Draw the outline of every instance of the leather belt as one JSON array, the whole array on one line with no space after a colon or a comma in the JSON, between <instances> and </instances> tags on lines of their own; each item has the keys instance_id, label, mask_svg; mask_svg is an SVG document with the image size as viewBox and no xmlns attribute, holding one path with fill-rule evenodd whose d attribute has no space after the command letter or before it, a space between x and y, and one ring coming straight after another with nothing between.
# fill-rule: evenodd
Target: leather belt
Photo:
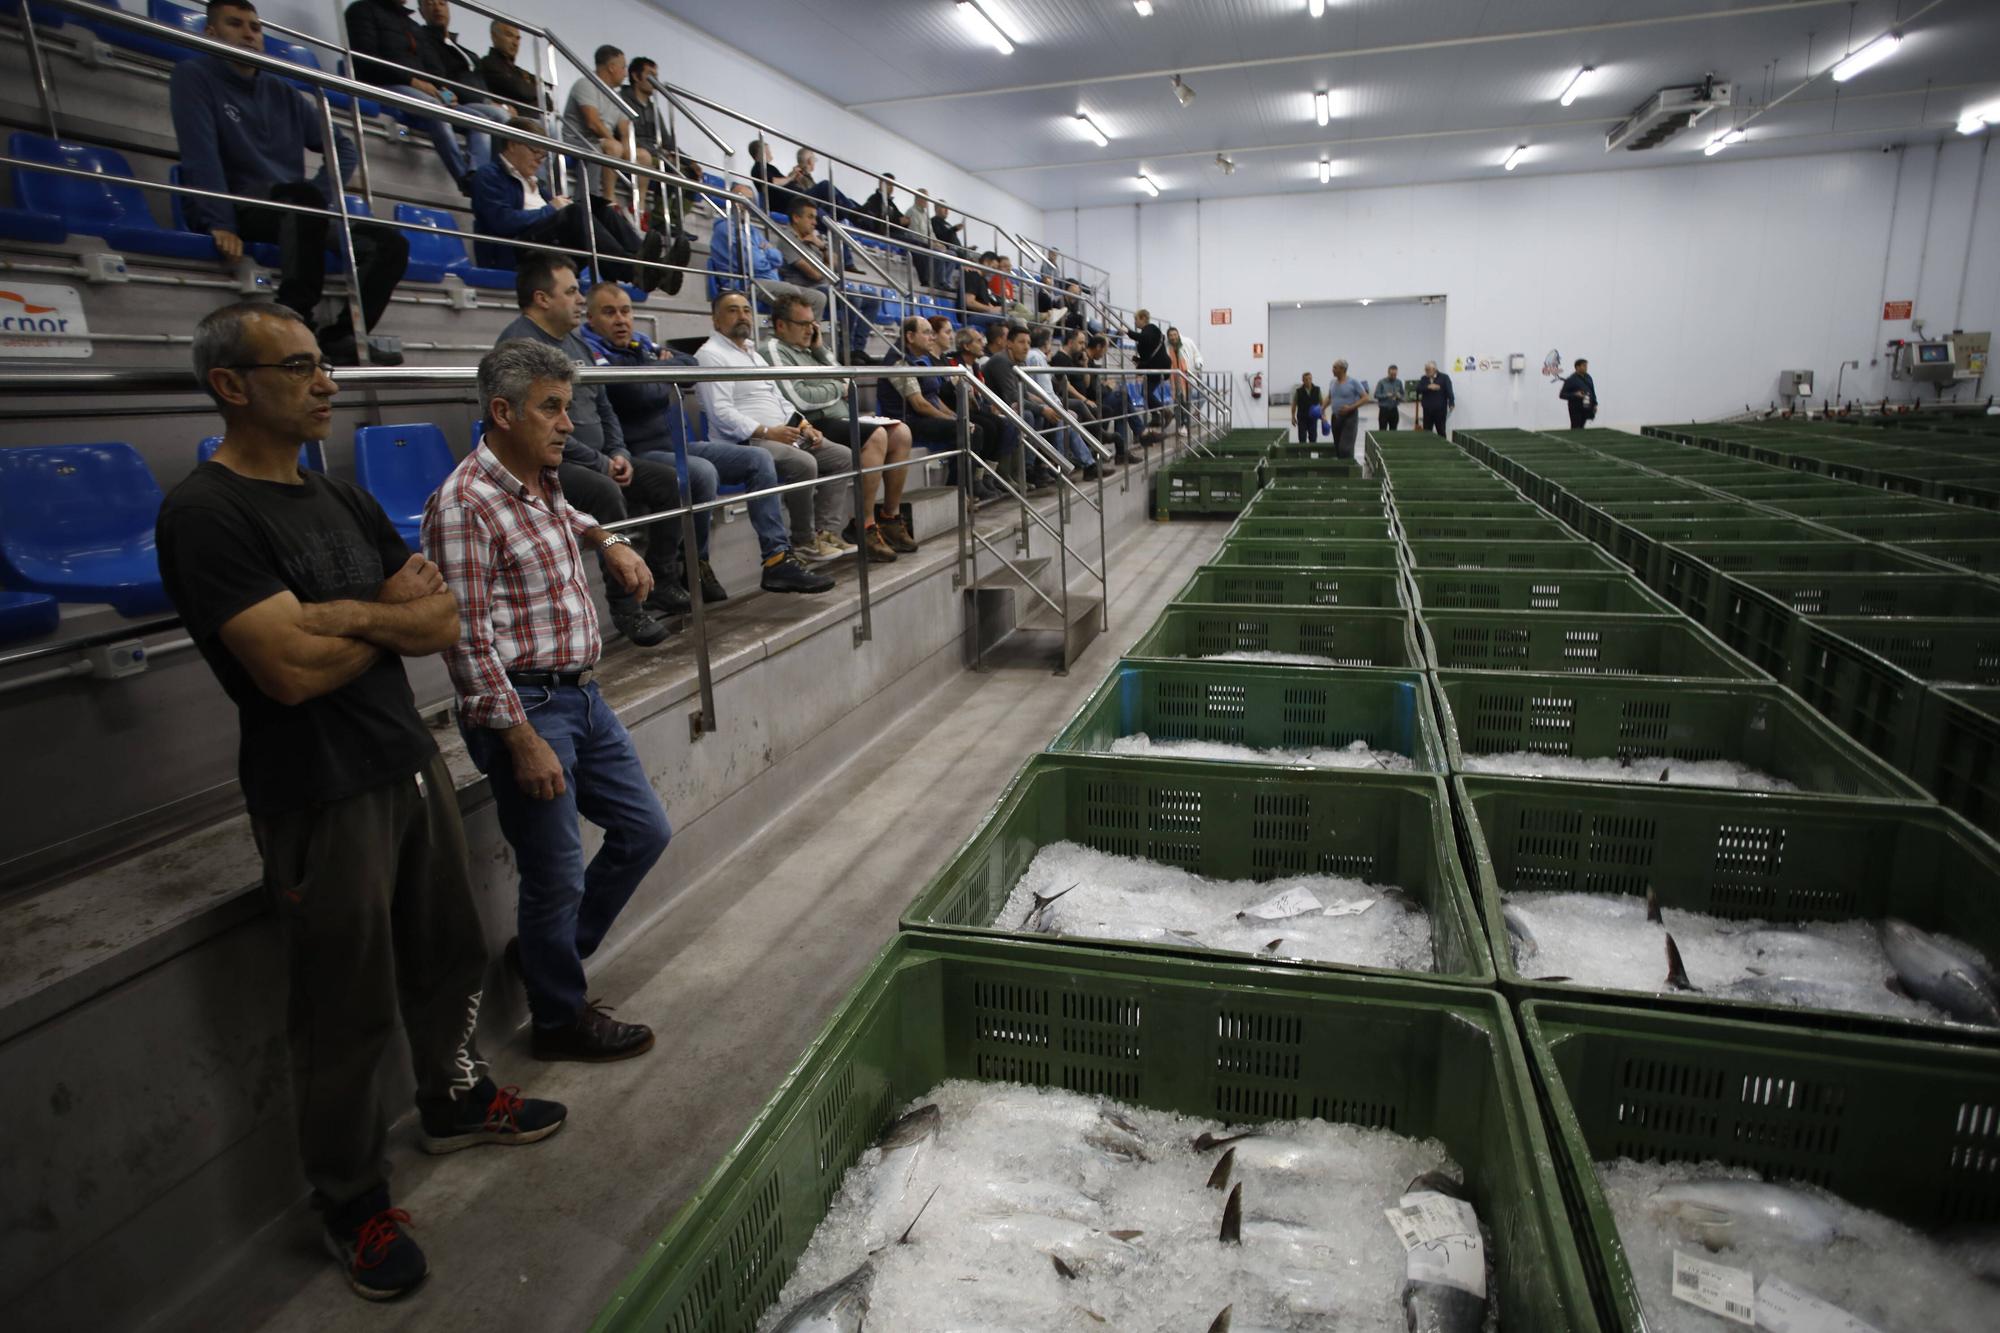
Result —
<instances>
[{"instance_id":1,"label":"leather belt","mask_svg":"<svg viewBox=\"0 0 2000 1333\"><path fill-rule=\"evenodd\" d=\"M581 686L589 684L594 678L594 667L574 671L527 670L506 672L507 679L516 686L536 687Z\"/></svg>"}]
</instances>

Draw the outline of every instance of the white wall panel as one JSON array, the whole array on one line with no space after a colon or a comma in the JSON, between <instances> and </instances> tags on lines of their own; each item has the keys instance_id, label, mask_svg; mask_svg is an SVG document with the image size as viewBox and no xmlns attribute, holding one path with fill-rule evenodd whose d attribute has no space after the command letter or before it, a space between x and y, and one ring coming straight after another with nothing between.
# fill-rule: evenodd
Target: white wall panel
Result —
<instances>
[{"instance_id":1,"label":"white wall panel","mask_svg":"<svg viewBox=\"0 0 2000 1333\"><path fill-rule=\"evenodd\" d=\"M1989 136L1885 153L1877 151L1411 187L1204 201L1191 237L1186 202L1050 213L1043 229L1139 285L1117 287L1120 304L1148 304L1164 319L1193 324L1211 368L1276 371L1250 357L1251 344L1271 341L1264 317L1269 303L1437 293L1450 298L1441 363L1526 353L1529 373L1513 378L1504 370L1455 371L1462 424L1550 426L1566 420L1553 385L1537 373L1547 350L1590 357L1610 425L1719 415L1771 401L1779 369L1812 368L1829 394L1843 359L1861 362L1844 380L1847 395L1908 397L1909 386L1889 383L1883 343L1909 334L1908 322L1882 323L1880 299L1911 299L1932 333L1949 331L1962 301L1961 327L1990 330L2000 319L2000 167L1981 172ZM1219 305L1235 310L1231 326L1208 327L1205 311ZM1129 261L1116 248L1138 223Z\"/></svg>"}]
</instances>

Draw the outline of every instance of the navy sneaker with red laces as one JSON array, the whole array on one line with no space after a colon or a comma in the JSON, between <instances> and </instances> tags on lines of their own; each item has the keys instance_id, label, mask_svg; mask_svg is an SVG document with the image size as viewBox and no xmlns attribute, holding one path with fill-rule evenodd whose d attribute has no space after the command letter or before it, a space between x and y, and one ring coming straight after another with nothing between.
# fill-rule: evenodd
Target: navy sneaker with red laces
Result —
<instances>
[{"instance_id":1,"label":"navy sneaker with red laces","mask_svg":"<svg viewBox=\"0 0 2000 1333\"><path fill-rule=\"evenodd\" d=\"M381 1189L328 1213L324 1231L325 1246L340 1265L351 1288L366 1300L383 1301L396 1299L417 1287L428 1274L428 1264L423 1252L406 1230L412 1220L406 1210L389 1207L387 1189Z\"/></svg>"},{"instance_id":2,"label":"navy sneaker with red laces","mask_svg":"<svg viewBox=\"0 0 2000 1333\"><path fill-rule=\"evenodd\" d=\"M448 1104L425 1106L422 1111L422 1147L430 1154L442 1154L484 1144L519 1145L537 1142L556 1133L566 1121L566 1107L557 1101L523 1098L517 1085L497 1086L492 1079L483 1077L470 1091L452 1098Z\"/></svg>"}]
</instances>

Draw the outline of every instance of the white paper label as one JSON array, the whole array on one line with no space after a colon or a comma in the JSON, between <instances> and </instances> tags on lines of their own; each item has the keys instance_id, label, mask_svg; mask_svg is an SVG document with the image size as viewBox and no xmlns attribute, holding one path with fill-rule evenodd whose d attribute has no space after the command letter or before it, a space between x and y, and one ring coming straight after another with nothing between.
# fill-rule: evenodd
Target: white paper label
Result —
<instances>
[{"instance_id":1,"label":"white paper label","mask_svg":"<svg viewBox=\"0 0 2000 1333\"><path fill-rule=\"evenodd\" d=\"M1774 1333L1881 1333L1876 1327L1800 1289L1781 1278L1767 1278L1758 1286L1756 1296L1756 1322L1758 1327Z\"/></svg>"},{"instance_id":2,"label":"white paper label","mask_svg":"<svg viewBox=\"0 0 2000 1333\"><path fill-rule=\"evenodd\" d=\"M1313 893L1301 886L1284 891L1266 902L1250 907L1238 916L1270 921L1282 920L1320 910L1322 905Z\"/></svg>"},{"instance_id":3,"label":"white paper label","mask_svg":"<svg viewBox=\"0 0 2000 1333\"><path fill-rule=\"evenodd\" d=\"M1470 1203L1435 1192L1424 1191L1403 1195L1397 1208L1385 1209L1385 1216L1406 1248L1406 1279L1415 1282L1426 1282L1459 1288L1483 1299L1486 1293L1483 1243L1476 1212Z\"/></svg>"},{"instance_id":4,"label":"white paper label","mask_svg":"<svg viewBox=\"0 0 2000 1333\"><path fill-rule=\"evenodd\" d=\"M1371 898L1337 900L1324 909L1323 915L1329 917L1342 917L1358 915L1372 908L1379 900Z\"/></svg>"},{"instance_id":5,"label":"white paper label","mask_svg":"<svg viewBox=\"0 0 2000 1333\"><path fill-rule=\"evenodd\" d=\"M1672 1293L1675 1298L1744 1325L1756 1325L1756 1292L1750 1271L1717 1264L1695 1258L1677 1249L1674 1253Z\"/></svg>"}]
</instances>

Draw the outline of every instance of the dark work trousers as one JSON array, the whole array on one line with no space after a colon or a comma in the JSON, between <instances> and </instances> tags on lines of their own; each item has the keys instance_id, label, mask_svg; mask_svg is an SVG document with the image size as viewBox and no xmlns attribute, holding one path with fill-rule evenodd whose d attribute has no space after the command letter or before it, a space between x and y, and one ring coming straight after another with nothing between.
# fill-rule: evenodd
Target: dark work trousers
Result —
<instances>
[{"instance_id":1,"label":"dark work trousers","mask_svg":"<svg viewBox=\"0 0 2000 1333\"><path fill-rule=\"evenodd\" d=\"M650 287L652 272L643 281L635 276L635 269L628 261L640 253L642 241L634 226L602 196L590 197L590 216L594 218L597 255L602 263L602 278ZM547 218L543 218L516 235L518 239L571 249L579 266L588 267L591 255L591 235L582 205L574 201Z\"/></svg>"},{"instance_id":2,"label":"dark work trousers","mask_svg":"<svg viewBox=\"0 0 2000 1333\"><path fill-rule=\"evenodd\" d=\"M587 1000L583 961L594 954L630 897L665 850L672 835L667 818L629 734L593 682L580 686L522 687L516 689L530 725L549 746L563 770L564 792L546 801L526 795L514 779L511 753L496 730L461 726L471 760L489 779L501 829L514 852L520 876L517 921L520 961L533 1022L544 1029L571 1024ZM586 864L578 816L603 829L602 845Z\"/></svg>"},{"instance_id":3,"label":"dark work trousers","mask_svg":"<svg viewBox=\"0 0 2000 1333\"><path fill-rule=\"evenodd\" d=\"M1399 429L1399 404L1394 402L1381 402L1379 406L1378 429L1386 431L1394 431Z\"/></svg>"},{"instance_id":4,"label":"dark work trousers","mask_svg":"<svg viewBox=\"0 0 2000 1333\"><path fill-rule=\"evenodd\" d=\"M1423 420L1421 428L1431 430L1441 438L1446 436L1446 419L1449 411L1442 402L1436 403L1424 402L1421 408Z\"/></svg>"},{"instance_id":5,"label":"dark work trousers","mask_svg":"<svg viewBox=\"0 0 2000 1333\"><path fill-rule=\"evenodd\" d=\"M1297 426L1300 444L1309 444L1317 442L1321 419L1309 410L1299 415Z\"/></svg>"},{"instance_id":6,"label":"dark work trousers","mask_svg":"<svg viewBox=\"0 0 2000 1333\"><path fill-rule=\"evenodd\" d=\"M558 469L559 481L568 503L606 524L620 521L632 516L670 511L680 505L678 478L674 465L648 457L634 457L632 482L623 488L607 474L580 463L563 462ZM670 519L626 532L640 551L657 584L683 581L679 558L678 525ZM599 554L609 604L615 616L629 614L639 603L610 572Z\"/></svg>"},{"instance_id":7,"label":"dark work trousers","mask_svg":"<svg viewBox=\"0 0 2000 1333\"><path fill-rule=\"evenodd\" d=\"M468 877L466 847L452 777L442 757L434 753L419 772L344 799L251 821L263 866L263 879L284 939L289 964L288 1037L297 1129L305 1174L321 1208L336 1208L386 1185L386 1117L376 1076L400 1015L411 1052L419 1107L446 1104L487 1074L473 1038L487 958Z\"/></svg>"},{"instance_id":8,"label":"dark work trousers","mask_svg":"<svg viewBox=\"0 0 2000 1333\"><path fill-rule=\"evenodd\" d=\"M335 218L244 205L238 209L237 233L245 242L276 243L280 251L280 284L275 298L310 322L325 289L327 246ZM378 322L407 266L408 241L395 229L357 220L351 223L365 327L372 329ZM316 184L300 181L275 184L268 193L272 201L326 208L329 202ZM344 328L352 321L345 305L334 326Z\"/></svg>"},{"instance_id":9,"label":"dark work trousers","mask_svg":"<svg viewBox=\"0 0 2000 1333\"><path fill-rule=\"evenodd\" d=\"M1352 460L1355 456L1358 433L1359 414L1358 410L1344 414L1333 413L1328 420L1329 438L1333 445L1336 458Z\"/></svg>"},{"instance_id":10,"label":"dark work trousers","mask_svg":"<svg viewBox=\"0 0 2000 1333\"><path fill-rule=\"evenodd\" d=\"M1594 415L1593 407L1572 399L1567 401L1570 429L1580 430L1585 428Z\"/></svg>"}]
</instances>

